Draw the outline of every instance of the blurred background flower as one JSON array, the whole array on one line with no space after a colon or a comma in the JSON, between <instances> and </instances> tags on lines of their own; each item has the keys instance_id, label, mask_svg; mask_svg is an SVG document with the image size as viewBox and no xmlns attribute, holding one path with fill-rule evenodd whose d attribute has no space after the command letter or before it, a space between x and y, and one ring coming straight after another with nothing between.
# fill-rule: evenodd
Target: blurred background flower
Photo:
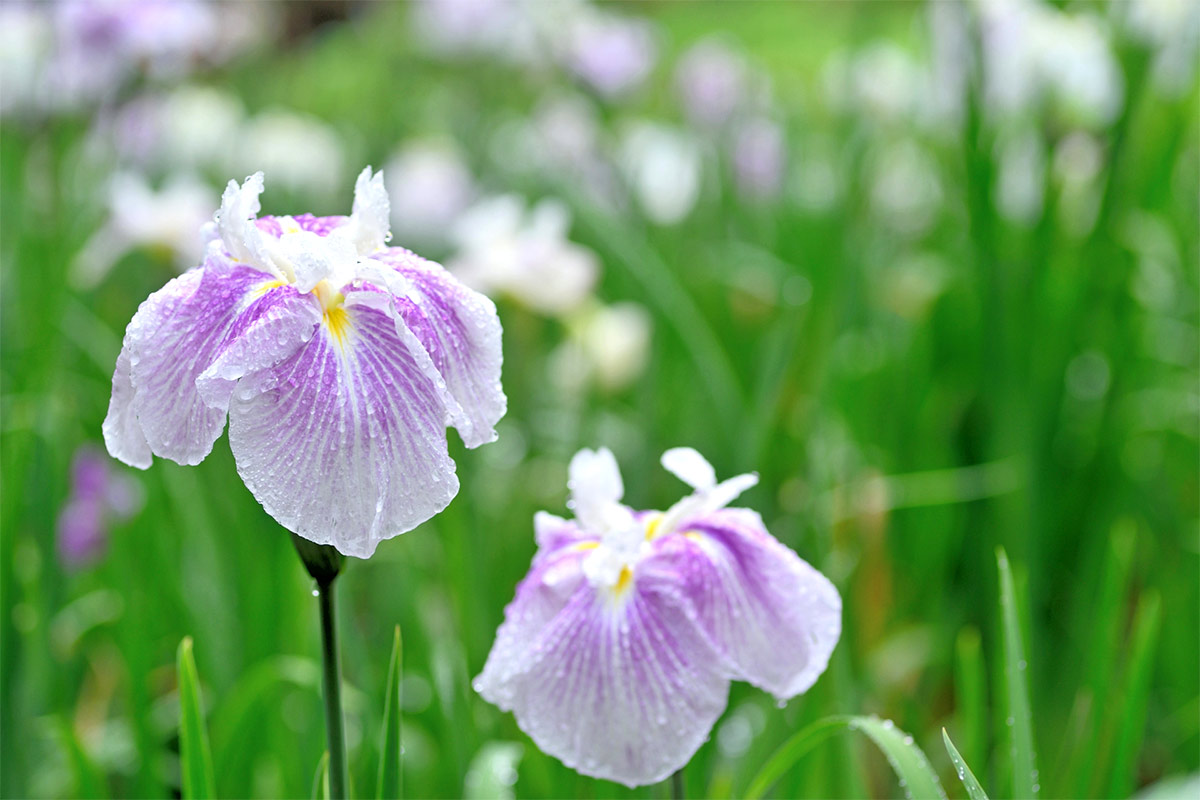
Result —
<instances>
[{"instance_id":1,"label":"blurred background flower","mask_svg":"<svg viewBox=\"0 0 1200 800\"><path fill-rule=\"evenodd\" d=\"M108 546L109 531L112 524L126 521L140 510L144 501L143 491L137 481L118 466L97 446L85 445L76 450L72 458L70 472L70 492L59 513L57 525L57 545L59 560L67 569L79 569L93 564L103 556Z\"/></svg>"}]
</instances>

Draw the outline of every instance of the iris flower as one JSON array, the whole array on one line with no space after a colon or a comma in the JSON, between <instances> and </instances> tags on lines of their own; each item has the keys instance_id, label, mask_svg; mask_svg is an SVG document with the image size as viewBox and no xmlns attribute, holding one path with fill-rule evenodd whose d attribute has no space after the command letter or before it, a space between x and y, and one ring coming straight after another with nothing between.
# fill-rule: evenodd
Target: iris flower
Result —
<instances>
[{"instance_id":1,"label":"iris flower","mask_svg":"<svg viewBox=\"0 0 1200 800\"><path fill-rule=\"evenodd\" d=\"M447 446L446 425L454 425L468 448L491 441L507 403L500 385L501 329L492 301L460 284L441 267L401 248L387 247L389 208L382 178L368 168L358 177L351 216L257 217L264 176L258 172L239 186L231 180L208 235L203 264L171 281L144 301L128 326L113 378L112 400L102 429L110 454L133 467L148 468L154 455L192 466L206 458L228 419L230 444L241 478L266 511L288 530L352 556L368 557L382 540L411 529L447 506L459 487Z\"/></svg>"},{"instance_id":2,"label":"iris flower","mask_svg":"<svg viewBox=\"0 0 1200 800\"><path fill-rule=\"evenodd\" d=\"M730 679L749 681L783 701L807 690L825 669L841 630L841 599L831 582L767 532L757 512L726 506L758 480L752 473L717 483L713 468L694 449L678 448L665 452L661 463L694 490L665 512L636 512L621 504L624 486L610 451L581 450L569 465L573 522L542 512L534 518L538 553L508 608L476 688L486 700L514 713L518 724L540 748L581 773L634 786L660 781L686 764L705 739L725 707Z\"/></svg>"}]
</instances>

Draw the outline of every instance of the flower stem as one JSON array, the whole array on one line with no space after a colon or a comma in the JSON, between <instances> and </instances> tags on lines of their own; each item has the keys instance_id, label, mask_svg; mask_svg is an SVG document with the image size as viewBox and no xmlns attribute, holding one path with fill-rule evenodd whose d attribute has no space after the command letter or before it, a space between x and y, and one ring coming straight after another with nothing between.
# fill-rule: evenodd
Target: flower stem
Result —
<instances>
[{"instance_id":1,"label":"flower stem","mask_svg":"<svg viewBox=\"0 0 1200 800\"><path fill-rule=\"evenodd\" d=\"M323 691L327 733L329 790L331 800L346 800L347 790L343 720L340 694L341 684L340 662L337 641L335 605L333 583L344 567L345 559L337 549L329 545L315 543L293 533L292 541L305 568L316 582L321 622L323 673Z\"/></svg>"},{"instance_id":2,"label":"flower stem","mask_svg":"<svg viewBox=\"0 0 1200 800\"><path fill-rule=\"evenodd\" d=\"M346 786L345 742L343 730L343 718L341 702L341 673L337 637L334 588L334 578L317 584L321 623L323 672L323 689L329 759L328 767L330 800L343 800L347 797Z\"/></svg>"},{"instance_id":3,"label":"flower stem","mask_svg":"<svg viewBox=\"0 0 1200 800\"><path fill-rule=\"evenodd\" d=\"M671 775L671 794L672 800L684 800L686 796L685 785L684 781L683 769L682 767Z\"/></svg>"}]
</instances>

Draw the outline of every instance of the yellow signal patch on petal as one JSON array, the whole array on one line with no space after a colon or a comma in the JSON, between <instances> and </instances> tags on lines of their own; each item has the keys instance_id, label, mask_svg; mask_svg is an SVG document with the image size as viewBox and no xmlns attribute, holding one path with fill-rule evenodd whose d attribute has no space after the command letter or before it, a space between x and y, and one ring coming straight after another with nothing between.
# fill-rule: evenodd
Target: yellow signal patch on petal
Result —
<instances>
[{"instance_id":1,"label":"yellow signal patch on petal","mask_svg":"<svg viewBox=\"0 0 1200 800\"><path fill-rule=\"evenodd\" d=\"M280 280L270 280L260 284L251 290L250 297L257 299L273 289L282 287L288 285L286 281Z\"/></svg>"},{"instance_id":2,"label":"yellow signal patch on petal","mask_svg":"<svg viewBox=\"0 0 1200 800\"><path fill-rule=\"evenodd\" d=\"M619 597L627 591L633 582L633 573L629 566L624 566L620 573L616 584L613 589L614 595Z\"/></svg>"},{"instance_id":3,"label":"yellow signal patch on petal","mask_svg":"<svg viewBox=\"0 0 1200 800\"><path fill-rule=\"evenodd\" d=\"M663 518L663 514L657 513L650 516L646 523L646 532L645 537L646 541L652 540L656 534L659 526Z\"/></svg>"},{"instance_id":4,"label":"yellow signal patch on petal","mask_svg":"<svg viewBox=\"0 0 1200 800\"><path fill-rule=\"evenodd\" d=\"M330 333L340 346L344 346L345 342L350 326L349 316L344 307L340 305L327 309L324 313L323 320Z\"/></svg>"}]
</instances>

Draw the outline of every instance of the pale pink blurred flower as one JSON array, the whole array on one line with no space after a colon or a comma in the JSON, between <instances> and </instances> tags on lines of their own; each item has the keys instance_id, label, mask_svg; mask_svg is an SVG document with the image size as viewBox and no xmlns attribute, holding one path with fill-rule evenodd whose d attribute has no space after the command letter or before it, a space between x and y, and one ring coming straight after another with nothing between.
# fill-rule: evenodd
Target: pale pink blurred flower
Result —
<instances>
[{"instance_id":1,"label":"pale pink blurred flower","mask_svg":"<svg viewBox=\"0 0 1200 800\"><path fill-rule=\"evenodd\" d=\"M391 203L392 229L401 241L410 241L414 244L443 244L448 240L455 221L468 207L476 193L473 176L460 151L451 144L434 141L411 141L397 150L385 167L386 181Z\"/></svg>"},{"instance_id":2,"label":"pale pink blurred flower","mask_svg":"<svg viewBox=\"0 0 1200 800\"><path fill-rule=\"evenodd\" d=\"M737 188L746 197L757 200L773 199L778 196L783 186L787 165L787 141L785 133L779 124L765 117L754 117L739 124L733 133L732 148L732 160Z\"/></svg>"},{"instance_id":3,"label":"pale pink blurred flower","mask_svg":"<svg viewBox=\"0 0 1200 800\"><path fill-rule=\"evenodd\" d=\"M742 56L720 37L709 37L698 42L685 53L676 67L675 84L688 117L696 124L707 127L719 127L729 120L745 98L747 87L746 65Z\"/></svg>"},{"instance_id":4,"label":"pale pink blurred flower","mask_svg":"<svg viewBox=\"0 0 1200 800\"><path fill-rule=\"evenodd\" d=\"M653 29L647 21L596 12L589 12L578 15L566 32L567 41L565 61L568 67L594 89L606 97L615 97L627 93L639 87L653 70L657 57L657 44Z\"/></svg>"}]
</instances>

